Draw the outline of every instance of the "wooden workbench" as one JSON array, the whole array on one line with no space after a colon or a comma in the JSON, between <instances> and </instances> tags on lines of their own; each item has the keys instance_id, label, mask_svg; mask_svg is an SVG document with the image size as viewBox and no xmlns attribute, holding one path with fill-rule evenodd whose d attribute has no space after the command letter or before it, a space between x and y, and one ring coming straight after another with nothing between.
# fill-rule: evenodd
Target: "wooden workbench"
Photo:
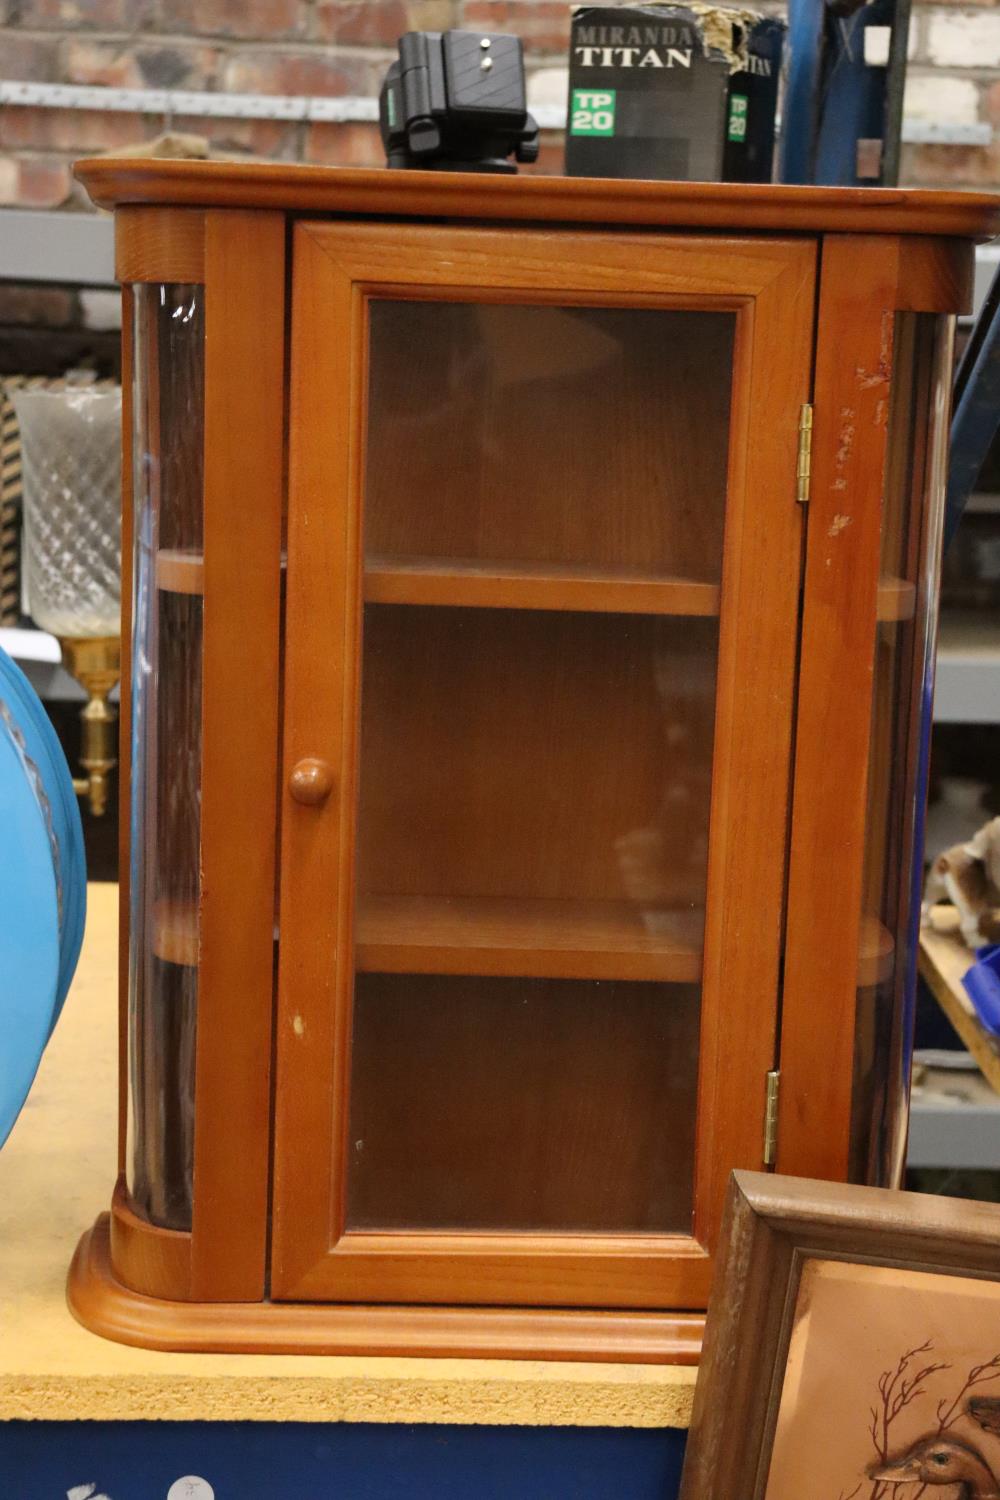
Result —
<instances>
[{"instance_id":1,"label":"wooden workbench","mask_svg":"<svg viewBox=\"0 0 1000 1500\"><path fill-rule=\"evenodd\" d=\"M936 1000L994 1091L1000 1094L1000 1040L989 1032L980 1021L961 981L976 957L964 942L958 929L958 915L956 911L953 923L943 914L938 917L940 928L925 927L921 928L919 967Z\"/></svg>"},{"instance_id":2,"label":"wooden workbench","mask_svg":"<svg viewBox=\"0 0 1000 1500\"><path fill-rule=\"evenodd\" d=\"M115 1164L117 892L110 884L90 887L87 932L77 978L23 1114L0 1156L0 1421L80 1419L94 1421L422 1423L625 1428L686 1427L696 1371L688 1368L533 1362L163 1354L109 1343L76 1325L64 1304L65 1275L79 1234L103 1207Z\"/></svg>"}]
</instances>

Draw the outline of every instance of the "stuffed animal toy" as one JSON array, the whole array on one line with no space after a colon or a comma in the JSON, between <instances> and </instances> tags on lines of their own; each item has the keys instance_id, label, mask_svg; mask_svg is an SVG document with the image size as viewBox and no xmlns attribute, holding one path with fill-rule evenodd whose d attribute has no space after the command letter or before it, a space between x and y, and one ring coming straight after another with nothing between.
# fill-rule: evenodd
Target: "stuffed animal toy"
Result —
<instances>
[{"instance_id":1,"label":"stuffed animal toy","mask_svg":"<svg viewBox=\"0 0 1000 1500\"><path fill-rule=\"evenodd\" d=\"M1000 944L1000 816L987 823L966 843L953 846L935 858L927 877L923 910L925 922L935 926L933 908L943 902L949 902L958 910L960 930L965 941L971 949Z\"/></svg>"}]
</instances>

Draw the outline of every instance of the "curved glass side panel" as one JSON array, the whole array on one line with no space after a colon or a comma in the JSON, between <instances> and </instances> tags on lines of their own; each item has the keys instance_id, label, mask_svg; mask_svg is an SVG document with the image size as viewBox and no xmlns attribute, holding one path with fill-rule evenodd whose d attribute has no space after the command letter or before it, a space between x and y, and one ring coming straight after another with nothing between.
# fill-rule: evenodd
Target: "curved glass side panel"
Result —
<instances>
[{"instance_id":1,"label":"curved glass side panel","mask_svg":"<svg viewBox=\"0 0 1000 1500\"><path fill-rule=\"evenodd\" d=\"M906 1140L906 1104L918 946L924 810L933 682L954 319L930 314L899 313L896 318L893 386L890 405L882 522L861 939L857 1011L851 1177L855 1181L895 1187L902 1178Z\"/></svg>"},{"instance_id":2,"label":"curved glass side panel","mask_svg":"<svg viewBox=\"0 0 1000 1500\"><path fill-rule=\"evenodd\" d=\"M131 704L131 912L129 974L130 1099L128 1184L135 1208L155 1223L173 1229L191 1228L194 1113L194 1066L198 985L200 850L204 373L204 288L190 285L143 285L135 288L134 569Z\"/></svg>"}]
</instances>

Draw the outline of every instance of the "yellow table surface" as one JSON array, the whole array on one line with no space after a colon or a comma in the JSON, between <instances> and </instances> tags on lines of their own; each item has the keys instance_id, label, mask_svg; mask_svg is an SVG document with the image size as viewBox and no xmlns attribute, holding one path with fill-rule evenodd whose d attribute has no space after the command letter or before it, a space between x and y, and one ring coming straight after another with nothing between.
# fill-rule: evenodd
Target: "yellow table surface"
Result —
<instances>
[{"instance_id":1,"label":"yellow table surface","mask_svg":"<svg viewBox=\"0 0 1000 1500\"><path fill-rule=\"evenodd\" d=\"M78 1237L108 1205L115 1174L116 1085L117 887L91 884L86 936L77 976L26 1107L0 1157L0 1419L349 1421L608 1426L686 1426L696 1371L682 1367L543 1362L302 1356L165 1354L114 1344L85 1331L71 1316L65 1302L65 1275Z\"/></svg>"}]
</instances>

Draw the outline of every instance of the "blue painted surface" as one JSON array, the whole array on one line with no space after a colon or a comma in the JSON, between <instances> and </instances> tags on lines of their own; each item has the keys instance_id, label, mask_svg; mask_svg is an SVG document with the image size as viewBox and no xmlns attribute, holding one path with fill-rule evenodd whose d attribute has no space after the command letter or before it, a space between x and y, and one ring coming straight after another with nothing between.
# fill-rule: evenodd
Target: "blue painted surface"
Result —
<instances>
[{"instance_id":1,"label":"blue painted surface","mask_svg":"<svg viewBox=\"0 0 1000 1500\"><path fill-rule=\"evenodd\" d=\"M857 150L860 139L882 139L886 132L886 68L868 66L864 59L864 32L869 25L891 25L893 5L883 0L875 0L851 16L828 24L828 43L816 142L813 182L833 186L872 186L871 179L859 179L857 172Z\"/></svg>"},{"instance_id":2,"label":"blue painted surface","mask_svg":"<svg viewBox=\"0 0 1000 1500\"><path fill-rule=\"evenodd\" d=\"M676 1430L309 1424L258 1424L14 1422L0 1426L0 1481L9 1500L64 1500L74 1488L92 1485L108 1500L164 1500L177 1479L194 1475L208 1482L217 1500L674 1500L678 1489L685 1434Z\"/></svg>"},{"instance_id":3,"label":"blue painted surface","mask_svg":"<svg viewBox=\"0 0 1000 1500\"><path fill-rule=\"evenodd\" d=\"M77 963L85 918L86 874L81 820L69 770L54 730L36 694L18 667L0 650L0 1035L0 1146L4 1142L25 1099L47 1041L58 1018Z\"/></svg>"},{"instance_id":4,"label":"blue painted surface","mask_svg":"<svg viewBox=\"0 0 1000 1500\"><path fill-rule=\"evenodd\" d=\"M782 145L780 163L780 181L792 184L805 184L813 181L822 61L824 6L821 0L788 0L787 76L782 113Z\"/></svg>"},{"instance_id":5,"label":"blue painted surface","mask_svg":"<svg viewBox=\"0 0 1000 1500\"><path fill-rule=\"evenodd\" d=\"M835 16L824 0L788 0L788 70L783 113L780 180L785 183L843 186L871 185L857 176L857 147L860 139L881 139L893 125L887 121L886 68L867 65L864 58L864 30L869 26L893 26L896 0L870 0L851 15Z\"/></svg>"}]
</instances>

